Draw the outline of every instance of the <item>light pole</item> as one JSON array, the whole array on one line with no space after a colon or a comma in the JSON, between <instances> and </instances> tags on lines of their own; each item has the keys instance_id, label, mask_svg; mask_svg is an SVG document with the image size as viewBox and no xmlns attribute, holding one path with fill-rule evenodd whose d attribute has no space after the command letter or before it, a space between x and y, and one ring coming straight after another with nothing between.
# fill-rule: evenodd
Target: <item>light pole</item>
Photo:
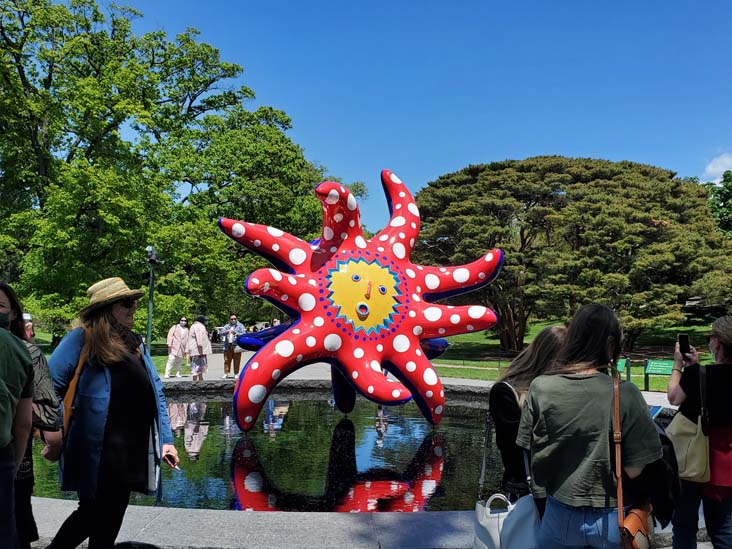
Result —
<instances>
[{"instance_id":1,"label":"light pole","mask_svg":"<svg viewBox=\"0 0 732 549\"><path fill-rule=\"evenodd\" d=\"M148 348L150 348L152 341L152 329L153 307L153 297L155 278L155 268L160 262L157 251L154 246L148 245L146 248L147 256L147 260L150 269L149 284L148 310L147 325L147 340L146 340Z\"/></svg>"}]
</instances>

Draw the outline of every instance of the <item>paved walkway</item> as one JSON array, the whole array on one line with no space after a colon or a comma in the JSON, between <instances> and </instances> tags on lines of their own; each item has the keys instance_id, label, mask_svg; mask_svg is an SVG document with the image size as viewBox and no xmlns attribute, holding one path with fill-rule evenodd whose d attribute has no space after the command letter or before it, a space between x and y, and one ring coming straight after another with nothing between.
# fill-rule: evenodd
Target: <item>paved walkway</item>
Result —
<instances>
[{"instance_id":1,"label":"paved walkway","mask_svg":"<svg viewBox=\"0 0 732 549\"><path fill-rule=\"evenodd\" d=\"M473 545L473 511L410 513L353 513L241 512L129 506L118 541L134 540L153 544L160 547L184 549L221 548L344 548L413 549L446 548L467 549ZM76 506L76 502L44 498L34 498L34 510L39 523L40 541L33 548L45 547L65 519ZM318 363L303 367L290 375L288 379L321 381L330 379L330 364ZM490 388L493 382L486 381L443 377L443 382L447 388L464 388L479 395ZM218 381L217 385L234 386L233 374L228 381L223 381L223 354L211 355L206 381ZM665 393L644 393L647 403L669 407ZM164 379L164 385L170 389L184 381L186 391L192 387L190 374L179 378ZM241 360L243 365L252 353L245 353ZM697 547L712 547L700 543ZM668 534L662 538L668 543Z\"/></svg>"}]
</instances>

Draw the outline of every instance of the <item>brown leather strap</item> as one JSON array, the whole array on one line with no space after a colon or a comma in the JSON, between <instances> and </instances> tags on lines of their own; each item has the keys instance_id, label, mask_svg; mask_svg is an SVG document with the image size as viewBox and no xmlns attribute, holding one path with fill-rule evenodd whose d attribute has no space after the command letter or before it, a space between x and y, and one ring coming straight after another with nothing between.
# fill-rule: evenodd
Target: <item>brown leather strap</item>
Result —
<instances>
[{"instance_id":1,"label":"brown leather strap","mask_svg":"<svg viewBox=\"0 0 732 549\"><path fill-rule=\"evenodd\" d=\"M78 362L73 376L69 384L63 400L63 408L64 412L63 423L63 433L65 437L68 432L73 412L74 401L81 372L86 361L87 353L87 348L83 344L80 354Z\"/></svg>"},{"instance_id":2,"label":"brown leather strap","mask_svg":"<svg viewBox=\"0 0 732 549\"><path fill-rule=\"evenodd\" d=\"M617 485L618 523L621 533L624 526L622 484L621 440L622 441L620 413L619 390L619 376L616 369L612 367L614 412L613 419L613 436L615 448L615 470Z\"/></svg>"}]
</instances>

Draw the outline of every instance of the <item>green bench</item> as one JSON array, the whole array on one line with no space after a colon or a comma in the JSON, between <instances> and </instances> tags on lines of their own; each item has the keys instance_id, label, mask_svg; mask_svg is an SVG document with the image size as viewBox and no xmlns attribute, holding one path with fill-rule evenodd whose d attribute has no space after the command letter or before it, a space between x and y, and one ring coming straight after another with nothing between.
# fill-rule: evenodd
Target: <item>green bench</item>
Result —
<instances>
[{"instance_id":1,"label":"green bench","mask_svg":"<svg viewBox=\"0 0 732 549\"><path fill-rule=\"evenodd\" d=\"M649 375L671 375L674 363L673 360L645 359L644 364L644 390L649 392Z\"/></svg>"},{"instance_id":2,"label":"green bench","mask_svg":"<svg viewBox=\"0 0 732 549\"><path fill-rule=\"evenodd\" d=\"M631 363L629 358L625 357L622 357L618 359L616 366L617 370L621 375L624 371L625 373L626 381L631 382Z\"/></svg>"}]
</instances>

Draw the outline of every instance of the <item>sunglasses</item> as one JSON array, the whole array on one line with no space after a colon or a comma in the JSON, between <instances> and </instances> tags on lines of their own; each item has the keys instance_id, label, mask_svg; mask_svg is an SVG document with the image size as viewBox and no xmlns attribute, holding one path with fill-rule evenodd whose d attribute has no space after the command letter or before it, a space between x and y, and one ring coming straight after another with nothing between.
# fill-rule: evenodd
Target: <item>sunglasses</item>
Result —
<instances>
[{"instance_id":1,"label":"sunglasses","mask_svg":"<svg viewBox=\"0 0 732 549\"><path fill-rule=\"evenodd\" d=\"M132 298L125 298L127 299L120 300L118 303L125 308L130 309L134 307L137 303L137 300Z\"/></svg>"}]
</instances>

